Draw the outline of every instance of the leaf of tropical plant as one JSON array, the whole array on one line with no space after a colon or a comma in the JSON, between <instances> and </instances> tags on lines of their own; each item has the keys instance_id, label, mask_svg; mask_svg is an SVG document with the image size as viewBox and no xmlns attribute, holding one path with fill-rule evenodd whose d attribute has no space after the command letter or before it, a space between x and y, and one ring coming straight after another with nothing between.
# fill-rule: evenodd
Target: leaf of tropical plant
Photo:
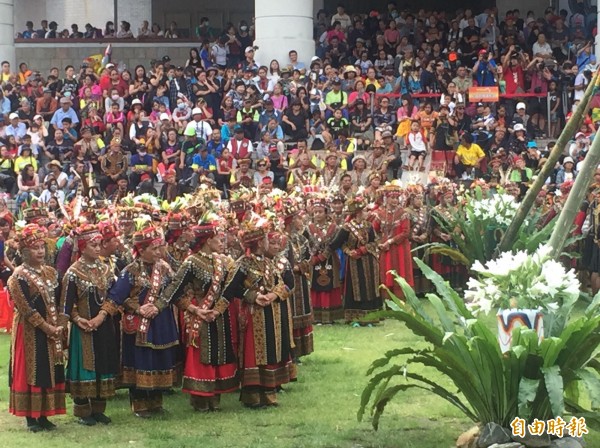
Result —
<instances>
[{"instance_id":1,"label":"leaf of tropical plant","mask_svg":"<svg viewBox=\"0 0 600 448\"><path fill-rule=\"evenodd\" d=\"M590 428L600 431L600 418L597 412L592 412L580 406L575 402L569 399L565 399L565 407L569 413L578 417L584 417L586 420L586 425Z\"/></svg>"},{"instance_id":2,"label":"leaf of tropical plant","mask_svg":"<svg viewBox=\"0 0 600 448\"><path fill-rule=\"evenodd\" d=\"M464 301L455 290L451 288L447 282L436 272L421 260L415 258L414 260L417 265L425 277L432 282L438 292L448 308L458 317L462 317L466 320L473 319L473 316L464 303Z\"/></svg>"},{"instance_id":3,"label":"leaf of tropical plant","mask_svg":"<svg viewBox=\"0 0 600 448\"><path fill-rule=\"evenodd\" d=\"M394 365L386 370L378 373L372 377L367 385L363 391L361 395L361 401L359 409L357 413L357 417L359 421L362 421L365 409L371 398L372 394L375 389L381 382L386 380L391 377L403 373L404 369L402 366Z\"/></svg>"},{"instance_id":4,"label":"leaf of tropical plant","mask_svg":"<svg viewBox=\"0 0 600 448\"><path fill-rule=\"evenodd\" d=\"M598 374L586 369L580 369L577 373L579 377L583 383L588 392L592 407L593 410L600 408L600 378Z\"/></svg>"},{"instance_id":5,"label":"leaf of tropical plant","mask_svg":"<svg viewBox=\"0 0 600 448\"><path fill-rule=\"evenodd\" d=\"M561 375L560 367L557 365L553 365L549 367L545 367L541 369L544 377L545 388L548 394L548 398L550 402L552 413L552 417L554 418L563 414L564 412L564 388L563 379Z\"/></svg>"},{"instance_id":6,"label":"leaf of tropical plant","mask_svg":"<svg viewBox=\"0 0 600 448\"><path fill-rule=\"evenodd\" d=\"M469 408L459 397L438 384L416 373L407 372L406 374L407 378L425 383L430 386L429 391L439 396L455 406L469 418L475 422L479 422L479 417L474 414Z\"/></svg>"},{"instance_id":7,"label":"leaf of tropical plant","mask_svg":"<svg viewBox=\"0 0 600 448\"><path fill-rule=\"evenodd\" d=\"M422 305L420 301L416 296L414 291L410 285L406 281L403 277L399 276L396 271L391 271L396 283L401 287L406 301L406 305L410 306L419 316L429 324L434 325L433 319L429 316Z\"/></svg>"},{"instance_id":8,"label":"leaf of tropical plant","mask_svg":"<svg viewBox=\"0 0 600 448\"><path fill-rule=\"evenodd\" d=\"M540 383L540 380L535 380L523 377L519 382L518 405L518 413L519 417L529 420L532 412L531 405L535 399L537 394Z\"/></svg>"},{"instance_id":9,"label":"leaf of tropical plant","mask_svg":"<svg viewBox=\"0 0 600 448\"><path fill-rule=\"evenodd\" d=\"M463 251L451 248L449 246L439 243L434 246L429 247L426 251L429 254L437 254L449 257L454 261L462 264L469 267L474 263L471 262L477 258L471 259L464 255Z\"/></svg>"},{"instance_id":10,"label":"leaf of tropical plant","mask_svg":"<svg viewBox=\"0 0 600 448\"><path fill-rule=\"evenodd\" d=\"M406 390L412 388L417 388L424 389L418 385L412 384L402 384L389 387L381 396L379 401L374 404L374 411L372 421L372 425L375 430L378 430L380 418L386 406L393 398L398 392ZM360 417L358 421L361 421Z\"/></svg>"},{"instance_id":11,"label":"leaf of tropical plant","mask_svg":"<svg viewBox=\"0 0 600 448\"><path fill-rule=\"evenodd\" d=\"M390 350L385 353L383 358L380 358L372 362L372 363L366 374L367 376L373 373L373 371L379 368L386 366L392 359L403 355L417 355L421 354L424 350L418 350L408 347L403 348Z\"/></svg>"},{"instance_id":12,"label":"leaf of tropical plant","mask_svg":"<svg viewBox=\"0 0 600 448\"><path fill-rule=\"evenodd\" d=\"M444 306L442 301L437 295L429 293L426 296L433 308L437 313L440 323L442 327L446 333L453 333L455 330L455 326L452 320L448 318L448 314L446 309Z\"/></svg>"},{"instance_id":13,"label":"leaf of tropical plant","mask_svg":"<svg viewBox=\"0 0 600 448\"><path fill-rule=\"evenodd\" d=\"M593 298L590 304L586 309L585 312L586 316L590 316L594 314L596 314L597 311L600 306L600 292L598 292Z\"/></svg>"}]
</instances>

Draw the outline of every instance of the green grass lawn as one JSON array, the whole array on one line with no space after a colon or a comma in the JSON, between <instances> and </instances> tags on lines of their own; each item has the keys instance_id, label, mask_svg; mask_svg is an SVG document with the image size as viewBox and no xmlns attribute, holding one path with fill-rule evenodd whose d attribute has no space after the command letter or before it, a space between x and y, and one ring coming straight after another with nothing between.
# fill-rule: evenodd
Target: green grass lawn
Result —
<instances>
[{"instance_id":1,"label":"green grass lawn","mask_svg":"<svg viewBox=\"0 0 600 448\"><path fill-rule=\"evenodd\" d=\"M103 447L253 447L325 447L448 448L453 446L458 435L474 425L449 404L432 395L412 390L400 395L388 407L377 432L373 431L368 420L358 424L356 417L361 393L367 381L365 373L371 362L386 350L400 346L419 346L419 342L406 328L397 322L388 321L373 328L353 328L343 325L315 327L315 353L305 358L299 369L299 382L286 386L286 391L280 395L280 408L256 411L242 408L235 393L222 398L222 412L215 414L197 414L190 409L187 395L178 393L165 399L165 407L170 411L168 415L152 420L139 420L130 413L127 391L120 391L117 397L109 402L107 413L114 420L111 426L81 427L72 415L72 404L67 404L70 415L53 418L59 427L53 433L31 434L24 429L23 419L8 414L7 368L10 336L0 334L0 447L30 447L38 445L44 448L78 446ZM600 446L600 436L588 437L588 446Z\"/></svg>"}]
</instances>

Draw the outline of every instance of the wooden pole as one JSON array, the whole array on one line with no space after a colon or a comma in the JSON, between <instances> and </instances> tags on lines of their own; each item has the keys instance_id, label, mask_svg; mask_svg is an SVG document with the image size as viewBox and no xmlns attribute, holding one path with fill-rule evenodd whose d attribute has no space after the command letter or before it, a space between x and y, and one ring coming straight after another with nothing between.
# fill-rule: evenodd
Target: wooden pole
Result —
<instances>
[{"instance_id":1,"label":"wooden pole","mask_svg":"<svg viewBox=\"0 0 600 448\"><path fill-rule=\"evenodd\" d=\"M566 145L580 127L588 108L596 83L600 80L599 75L600 71L597 71L586 89L584 96L573 115L567 123L560 135L546 162L526 194L498 247L499 253L509 251L517 237L519 230L535 202L536 197L543 187L563 152Z\"/></svg>"},{"instance_id":2,"label":"wooden pole","mask_svg":"<svg viewBox=\"0 0 600 448\"><path fill-rule=\"evenodd\" d=\"M600 137L594 139L590 148L584 160L580 171L577 176L563 208L556 223L549 241L549 244L552 249L551 254L554 258L559 258L564 247L565 242L572 232L575 218L586 195L588 189L594 178L594 174L600 162Z\"/></svg>"}]
</instances>

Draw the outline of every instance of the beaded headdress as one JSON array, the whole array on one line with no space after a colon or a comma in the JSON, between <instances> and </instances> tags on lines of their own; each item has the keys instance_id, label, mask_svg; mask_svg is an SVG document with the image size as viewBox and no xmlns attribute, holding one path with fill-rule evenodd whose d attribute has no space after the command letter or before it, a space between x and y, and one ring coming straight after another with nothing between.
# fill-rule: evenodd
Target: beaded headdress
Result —
<instances>
[{"instance_id":1,"label":"beaded headdress","mask_svg":"<svg viewBox=\"0 0 600 448\"><path fill-rule=\"evenodd\" d=\"M18 235L18 240L20 249L30 248L37 245L40 242L45 242L47 235L47 230L44 228L36 224L28 224L21 229Z\"/></svg>"}]
</instances>

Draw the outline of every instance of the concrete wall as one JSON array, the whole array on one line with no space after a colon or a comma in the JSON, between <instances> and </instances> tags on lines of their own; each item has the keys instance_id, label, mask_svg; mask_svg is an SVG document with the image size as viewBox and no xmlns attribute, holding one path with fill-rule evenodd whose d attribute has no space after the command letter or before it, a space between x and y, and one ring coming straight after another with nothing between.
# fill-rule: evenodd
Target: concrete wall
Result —
<instances>
[{"instance_id":1,"label":"concrete wall","mask_svg":"<svg viewBox=\"0 0 600 448\"><path fill-rule=\"evenodd\" d=\"M88 22L99 28L103 28L106 21L114 19L114 5L112 0L105 0L101 1L95 0L16 0L14 13L15 27L16 31L20 32L24 30L26 21L30 20L34 22L34 29L40 28L40 23L42 19L57 22L59 31L66 28L70 30L71 24L79 24L80 30L84 30L84 25Z\"/></svg>"},{"instance_id":2,"label":"concrete wall","mask_svg":"<svg viewBox=\"0 0 600 448\"><path fill-rule=\"evenodd\" d=\"M39 45L41 44L16 43L16 63L26 62L31 69L39 70L42 74L47 75L49 69L55 66L62 70L66 65L73 65L78 69L85 58L95 54L103 54L107 44L98 43L56 44ZM184 64L188 57L190 48L197 46L197 43L187 43L183 42L171 43L133 43L113 43L113 51L112 62L117 63L123 62L127 68L131 70L138 64L143 64L148 68L151 59L160 59L165 55L169 55L174 64Z\"/></svg>"},{"instance_id":3,"label":"concrete wall","mask_svg":"<svg viewBox=\"0 0 600 448\"><path fill-rule=\"evenodd\" d=\"M535 12L535 17L543 17L544 10L549 6L549 1L531 0L497 0L496 3L500 17L504 17L507 11L515 9L519 9L521 18L525 19L526 17L527 11L531 10Z\"/></svg>"},{"instance_id":4,"label":"concrete wall","mask_svg":"<svg viewBox=\"0 0 600 448\"><path fill-rule=\"evenodd\" d=\"M193 30L199 23L201 17L205 16L209 18L212 27L221 28L228 22L232 22L236 24L241 20L245 20L249 23L254 14L254 0L204 0L196 2L192 2L188 0L152 0L152 13L154 21L159 23L161 26L165 26L174 20L180 29L189 29ZM312 1L310 0L299 0L302 1Z\"/></svg>"},{"instance_id":5,"label":"concrete wall","mask_svg":"<svg viewBox=\"0 0 600 448\"><path fill-rule=\"evenodd\" d=\"M132 32L136 35L138 28L140 28L143 21L147 20L152 24L152 0L119 0L117 3L117 21L121 21L123 20L128 21L131 25Z\"/></svg>"}]
</instances>

